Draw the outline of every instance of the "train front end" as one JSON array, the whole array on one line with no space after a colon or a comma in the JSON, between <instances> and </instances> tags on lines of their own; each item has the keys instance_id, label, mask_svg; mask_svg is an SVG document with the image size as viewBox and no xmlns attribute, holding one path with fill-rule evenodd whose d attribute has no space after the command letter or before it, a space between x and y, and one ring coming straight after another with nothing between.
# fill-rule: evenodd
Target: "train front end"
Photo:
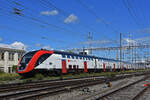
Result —
<instances>
[{"instance_id":1,"label":"train front end","mask_svg":"<svg viewBox=\"0 0 150 100\"><path fill-rule=\"evenodd\" d=\"M40 50L36 51L34 51L26 53L20 60L17 67L17 72L22 76L28 77L33 76L37 73L36 72L35 68L37 65L37 61L38 63L40 58L41 60L41 56L47 54L52 54L52 51Z\"/></svg>"}]
</instances>

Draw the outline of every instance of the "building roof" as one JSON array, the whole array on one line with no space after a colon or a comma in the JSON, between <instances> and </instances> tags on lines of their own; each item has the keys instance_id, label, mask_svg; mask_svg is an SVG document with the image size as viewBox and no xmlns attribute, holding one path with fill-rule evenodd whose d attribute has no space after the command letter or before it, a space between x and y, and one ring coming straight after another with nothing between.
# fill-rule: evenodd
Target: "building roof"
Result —
<instances>
[{"instance_id":1,"label":"building roof","mask_svg":"<svg viewBox=\"0 0 150 100\"><path fill-rule=\"evenodd\" d=\"M25 53L27 51L19 49L8 48L0 47L0 51L7 51L11 52L9 51L14 52L18 52Z\"/></svg>"}]
</instances>

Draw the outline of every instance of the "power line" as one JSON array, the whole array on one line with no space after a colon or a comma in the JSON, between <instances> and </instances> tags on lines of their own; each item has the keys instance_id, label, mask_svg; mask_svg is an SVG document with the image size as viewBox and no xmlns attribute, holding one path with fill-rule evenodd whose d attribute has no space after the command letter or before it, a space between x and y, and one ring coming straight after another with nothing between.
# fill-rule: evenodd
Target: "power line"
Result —
<instances>
[{"instance_id":1,"label":"power line","mask_svg":"<svg viewBox=\"0 0 150 100\"><path fill-rule=\"evenodd\" d=\"M23 11L21 17L23 17L34 21L37 22L47 25L56 29L62 30L70 33L77 33L75 32L62 27L58 26L54 24L51 24L41 19L30 16L28 16L24 14L23 15ZM28 13L28 15L31 15L31 13ZM8 1L11 3L14 3L12 2ZM30 11L32 11L31 9Z\"/></svg>"},{"instance_id":2,"label":"power line","mask_svg":"<svg viewBox=\"0 0 150 100\"><path fill-rule=\"evenodd\" d=\"M20 12L22 14L18 16L18 14L15 14L11 12L8 12L8 14L17 15L17 17L22 17L23 18L29 19L35 22L37 22L51 26L52 25L44 21L34 17L31 16L27 16L27 15L23 14L23 12ZM10 8L7 8L7 10L12 10L12 8L15 8L15 6L12 6L12 5L9 6ZM53 25L52 27L60 29L61 28ZM61 29L62 30L69 32L71 33L71 31L65 30L64 29ZM45 39L49 40L48 38ZM27 14L30 15L30 13ZM9 15L8 15L10 17ZM43 37L43 36L41 38ZM11 7L10 6L11 6Z\"/></svg>"},{"instance_id":3,"label":"power line","mask_svg":"<svg viewBox=\"0 0 150 100\"><path fill-rule=\"evenodd\" d=\"M4 16L2 15L4 15L14 19L17 21L20 21L17 19L20 18L20 16L18 17L17 15L18 18L14 17L11 16L15 14L14 13L6 11L4 13L0 13L0 15ZM27 33L32 34L31 32L23 30L18 29L20 30L7 26L0 26L9 30L17 31L18 33L18 31L21 32L19 31ZM55 39L50 39L53 41L59 42L57 41L61 42L60 41ZM8 11L9 9L12 10L12 8L11 7L5 7L6 8L7 8ZM5 10L4 8L4 7L2 8L0 9ZM43 37L45 36L40 37L42 36L38 37L42 39L42 37ZM37 35L33 34L35 36L40 36L38 35ZM49 39L47 38L47 40L51 40ZM27 35L27 36L31 37L28 35ZM2 7L2 6L1 5L1 7Z\"/></svg>"},{"instance_id":4,"label":"power line","mask_svg":"<svg viewBox=\"0 0 150 100\"><path fill-rule=\"evenodd\" d=\"M139 11L143 17L143 19L146 25L147 24L148 25L149 24L143 11L140 5L137 7L139 8L135 7L133 8L138 9L139 9ZM137 4L138 4L138 3L137 2Z\"/></svg>"},{"instance_id":5,"label":"power line","mask_svg":"<svg viewBox=\"0 0 150 100\"><path fill-rule=\"evenodd\" d=\"M51 1L49 0L50 1L46 0L39 0L41 4L48 8L48 7L51 8L58 10L58 11L63 15L61 16L68 17L69 13L58 7ZM84 23L80 20L79 22L80 24L78 25L80 25L86 29L86 30L89 30L89 28L91 32L91 30L96 33L96 30L94 29L90 26ZM83 33L88 33L83 31L83 30L77 30L80 31ZM70 27L72 26L68 24L64 24L67 25ZM85 34L80 34L83 36L85 36ZM88 31L88 32L89 32L90 31Z\"/></svg>"},{"instance_id":6,"label":"power line","mask_svg":"<svg viewBox=\"0 0 150 100\"><path fill-rule=\"evenodd\" d=\"M51 0L48 0L47 3L48 4L62 13L65 17L68 16L68 12L65 11L59 8L55 5L54 4ZM90 30L95 31L92 27L86 24L84 24L80 19L80 24L81 22L82 26L88 29L92 29ZM45 1L47 0L42 0Z\"/></svg>"},{"instance_id":7,"label":"power line","mask_svg":"<svg viewBox=\"0 0 150 100\"><path fill-rule=\"evenodd\" d=\"M91 9L85 4L82 2L80 1L82 0L76 0L82 7L86 8L88 12L92 14L92 15L96 17L96 19L99 19L106 27L111 29L112 31L113 29L113 32L117 33L121 33L119 31L110 26L110 24L108 24L105 20L98 16L96 12Z\"/></svg>"},{"instance_id":8,"label":"power line","mask_svg":"<svg viewBox=\"0 0 150 100\"><path fill-rule=\"evenodd\" d=\"M128 0L122 0L122 1L124 5L127 9L130 15L135 22L137 26L141 26L141 25L138 20L138 18L135 12L134 11L132 6Z\"/></svg>"}]
</instances>

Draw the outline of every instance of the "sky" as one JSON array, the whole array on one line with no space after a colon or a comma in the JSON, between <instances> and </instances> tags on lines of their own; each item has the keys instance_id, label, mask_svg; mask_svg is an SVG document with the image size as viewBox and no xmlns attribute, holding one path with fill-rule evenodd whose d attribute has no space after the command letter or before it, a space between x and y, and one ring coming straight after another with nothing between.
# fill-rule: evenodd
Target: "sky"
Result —
<instances>
[{"instance_id":1,"label":"sky","mask_svg":"<svg viewBox=\"0 0 150 100\"><path fill-rule=\"evenodd\" d=\"M17 48L22 49L26 49L27 51L36 50L41 48L61 50L76 48L88 47L88 37L89 31L92 35L92 47L106 47L119 46L118 40L119 42L120 32L122 35L123 41L127 42L132 41L127 37L131 36L133 40L134 39L142 41L146 39L150 41L150 12L149 14L150 5L149 7L150 1L148 0L0 0L0 46L5 47Z\"/></svg>"}]
</instances>

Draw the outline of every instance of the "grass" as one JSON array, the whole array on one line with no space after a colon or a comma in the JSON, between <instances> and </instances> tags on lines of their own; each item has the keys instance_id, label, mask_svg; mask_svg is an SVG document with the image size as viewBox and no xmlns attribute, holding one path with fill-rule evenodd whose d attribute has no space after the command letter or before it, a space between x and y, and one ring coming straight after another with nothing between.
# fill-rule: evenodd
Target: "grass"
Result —
<instances>
[{"instance_id":1,"label":"grass","mask_svg":"<svg viewBox=\"0 0 150 100\"><path fill-rule=\"evenodd\" d=\"M60 76L48 76L46 77L41 74L38 74L34 76L36 77L28 78L24 79L16 73L11 73L13 74L0 72L0 83L6 82L5 83L13 81L20 82L28 82L40 80L51 80L60 79L64 78L62 79L77 78L82 77L97 76L112 77L116 75L130 73L139 72L150 71L150 69L146 69L144 70L131 70L127 71L115 72L106 72L96 73L92 73L88 74L90 73L84 73L76 74L72 75L74 74L68 74Z\"/></svg>"},{"instance_id":2,"label":"grass","mask_svg":"<svg viewBox=\"0 0 150 100\"><path fill-rule=\"evenodd\" d=\"M0 81L12 81L17 80L21 78L17 73L11 73L13 74L7 73L5 73L1 72L0 75Z\"/></svg>"}]
</instances>

